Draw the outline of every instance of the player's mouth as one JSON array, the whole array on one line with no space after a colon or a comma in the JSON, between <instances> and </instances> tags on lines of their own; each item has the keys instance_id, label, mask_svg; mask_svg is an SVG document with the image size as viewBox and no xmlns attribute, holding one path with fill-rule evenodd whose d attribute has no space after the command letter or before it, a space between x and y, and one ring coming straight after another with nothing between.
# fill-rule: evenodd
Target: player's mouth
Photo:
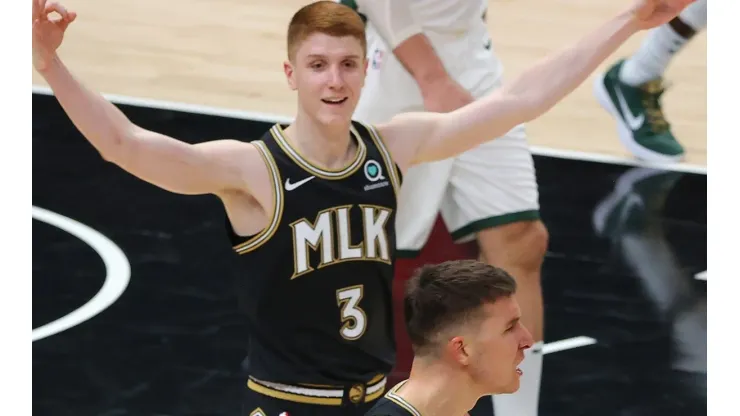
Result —
<instances>
[{"instance_id":1,"label":"player's mouth","mask_svg":"<svg viewBox=\"0 0 740 416\"><path fill-rule=\"evenodd\" d=\"M515 365L515 371L518 376L522 376L523 375L523 371L518 367L523 361L524 359L523 355L522 357L517 359L517 361Z\"/></svg>"},{"instance_id":2,"label":"player's mouth","mask_svg":"<svg viewBox=\"0 0 740 416\"><path fill-rule=\"evenodd\" d=\"M340 105L347 101L348 97L344 97L340 98L332 98L322 99L322 102L329 105Z\"/></svg>"}]
</instances>

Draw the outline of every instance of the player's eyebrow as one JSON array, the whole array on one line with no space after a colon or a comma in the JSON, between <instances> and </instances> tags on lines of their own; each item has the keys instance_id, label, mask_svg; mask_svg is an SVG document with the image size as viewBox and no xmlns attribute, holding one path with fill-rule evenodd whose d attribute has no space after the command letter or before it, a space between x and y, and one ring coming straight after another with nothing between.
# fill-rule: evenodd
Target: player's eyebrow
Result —
<instances>
[{"instance_id":1,"label":"player's eyebrow","mask_svg":"<svg viewBox=\"0 0 740 416\"><path fill-rule=\"evenodd\" d=\"M318 54L309 54L308 56L307 54L307 59L326 59L327 57L326 55ZM346 55L341 58L343 59L361 59L359 55L355 54L349 54L351 55Z\"/></svg>"}]
</instances>

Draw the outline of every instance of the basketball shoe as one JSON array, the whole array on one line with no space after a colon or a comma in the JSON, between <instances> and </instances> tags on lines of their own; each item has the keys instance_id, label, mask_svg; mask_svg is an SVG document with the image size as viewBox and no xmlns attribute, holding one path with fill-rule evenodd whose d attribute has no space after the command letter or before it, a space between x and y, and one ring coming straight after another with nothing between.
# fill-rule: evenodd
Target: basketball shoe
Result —
<instances>
[{"instance_id":1,"label":"basketball shoe","mask_svg":"<svg viewBox=\"0 0 740 416\"><path fill-rule=\"evenodd\" d=\"M623 145L637 158L652 162L676 162L683 159L685 152L683 147L674 136L662 110L660 99L665 90L662 79L658 78L636 87L631 86L621 81L619 75L625 60L620 60L605 73L595 78L594 93L599 102L616 120L619 137Z\"/></svg>"}]
</instances>

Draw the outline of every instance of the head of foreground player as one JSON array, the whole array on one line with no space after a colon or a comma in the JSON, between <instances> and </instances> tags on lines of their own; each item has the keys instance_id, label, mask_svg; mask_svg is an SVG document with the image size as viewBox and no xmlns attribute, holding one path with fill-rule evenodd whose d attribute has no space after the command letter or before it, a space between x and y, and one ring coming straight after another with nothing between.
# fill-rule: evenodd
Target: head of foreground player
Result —
<instances>
[{"instance_id":1,"label":"head of foreground player","mask_svg":"<svg viewBox=\"0 0 740 416\"><path fill-rule=\"evenodd\" d=\"M462 415L471 408L482 395L512 393L518 390L521 372L517 367L524 357L524 350L532 345L533 340L527 329L519 322L520 308L513 296L516 290L516 281L504 270L473 260L447 262L420 268L408 283L404 303L406 324L415 355L410 378L397 393L424 414Z\"/></svg>"},{"instance_id":2,"label":"head of foreground player","mask_svg":"<svg viewBox=\"0 0 740 416\"><path fill-rule=\"evenodd\" d=\"M298 105L296 124L306 119L319 130L340 131L347 137L351 118L359 99L364 82L367 69L365 27L363 21L355 11L348 7L333 1L319 1L305 6L295 13L289 25L287 39L288 60L284 61L284 69L290 89L297 91Z\"/></svg>"}]
</instances>

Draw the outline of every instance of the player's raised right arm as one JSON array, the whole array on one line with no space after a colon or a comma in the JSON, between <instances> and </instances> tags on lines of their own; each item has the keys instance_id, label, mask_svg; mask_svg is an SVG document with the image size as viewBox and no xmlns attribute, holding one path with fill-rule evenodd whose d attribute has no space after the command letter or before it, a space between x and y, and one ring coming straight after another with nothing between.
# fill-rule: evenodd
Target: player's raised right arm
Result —
<instances>
[{"instance_id":1,"label":"player's raised right arm","mask_svg":"<svg viewBox=\"0 0 740 416\"><path fill-rule=\"evenodd\" d=\"M56 53L65 30L76 16L56 3L46 4L45 0L34 0L33 41L34 66L48 83L62 107L83 136L96 148L103 158L121 167L135 176L169 191L184 194L220 194L233 190L247 191L248 187L246 182L252 175L244 170L256 165L249 160L260 160L257 150L250 144L232 140L221 140L192 145L142 128L134 124L116 107L99 94L89 90L72 75ZM52 11L61 14L61 19L52 22L48 16Z\"/></svg>"},{"instance_id":2,"label":"player's raised right arm","mask_svg":"<svg viewBox=\"0 0 740 416\"><path fill-rule=\"evenodd\" d=\"M233 140L221 140L195 144L189 144L155 132L144 129L134 124L116 107L99 94L91 91L75 79L59 59L55 58L49 67L40 72L54 92L57 99L78 130L98 151L104 159L119 166L134 176L172 192L183 194L220 194L234 189L247 190L246 182L248 178L245 168L249 166L251 153L258 157L254 148L249 144Z\"/></svg>"}]
</instances>

